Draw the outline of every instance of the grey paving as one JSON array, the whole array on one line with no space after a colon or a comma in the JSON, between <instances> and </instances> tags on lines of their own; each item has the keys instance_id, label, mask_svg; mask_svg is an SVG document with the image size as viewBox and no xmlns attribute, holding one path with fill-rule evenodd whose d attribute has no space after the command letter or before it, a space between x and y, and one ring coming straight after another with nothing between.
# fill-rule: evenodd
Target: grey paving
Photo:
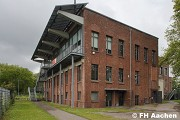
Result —
<instances>
[{"instance_id":1,"label":"grey paving","mask_svg":"<svg viewBox=\"0 0 180 120\"><path fill-rule=\"evenodd\" d=\"M88 120L79 116L74 115L66 112L58 109L56 108L54 108L41 102L35 102L35 104L45 110L50 114L54 116L56 118L58 119L56 120Z\"/></svg>"}]
</instances>

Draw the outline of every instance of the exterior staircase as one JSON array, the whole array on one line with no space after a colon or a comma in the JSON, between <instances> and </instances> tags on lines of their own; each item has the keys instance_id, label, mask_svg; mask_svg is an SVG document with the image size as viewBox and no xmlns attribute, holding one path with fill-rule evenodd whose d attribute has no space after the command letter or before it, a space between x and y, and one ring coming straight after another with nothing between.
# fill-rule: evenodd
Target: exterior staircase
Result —
<instances>
[{"instance_id":1,"label":"exterior staircase","mask_svg":"<svg viewBox=\"0 0 180 120\"><path fill-rule=\"evenodd\" d=\"M171 100L174 95L175 95L176 91L176 89L173 89L166 97L165 99L167 100Z\"/></svg>"},{"instance_id":2,"label":"exterior staircase","mask_svg":"<svg viewBox=\"0 0 180 120\"><path fill-rule=\"evenodd\" d=\"M32 88L28 87L29 96L29 100L33 101L37 101L36 91L35 87L31 89Z\"/></svg>"}]
</instances>

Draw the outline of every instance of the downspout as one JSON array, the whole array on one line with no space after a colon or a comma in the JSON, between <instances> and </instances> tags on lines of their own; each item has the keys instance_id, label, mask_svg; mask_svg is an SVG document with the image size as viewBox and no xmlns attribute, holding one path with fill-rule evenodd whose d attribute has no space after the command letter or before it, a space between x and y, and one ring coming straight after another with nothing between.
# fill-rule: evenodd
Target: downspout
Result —
<instances>
[{"instance_id":1,"label":"downspout","mask_svg":"<svg viewBox=\"0 0 180 120\"><path fill-rule=\"evenodd\" d=\"M130 81L130 89L129 87L130 91L130 108L132 105L132 30L130 27L129 31L130 29L130 77L129 75Z\"/></svg>"}]
</instances>

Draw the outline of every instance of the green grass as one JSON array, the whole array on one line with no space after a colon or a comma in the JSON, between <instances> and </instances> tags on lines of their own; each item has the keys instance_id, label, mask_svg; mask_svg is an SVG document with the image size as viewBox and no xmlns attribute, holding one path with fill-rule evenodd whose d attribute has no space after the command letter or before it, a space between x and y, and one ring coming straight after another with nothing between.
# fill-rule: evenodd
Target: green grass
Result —
<instances>
[{"instance_id":1,"label":"green grass","mask_svg":"<svg viewBox=\"0 0 180 120\"><path fill-rule=\"evenodd\" d=\"M162 103L164 104L170 102L167 100L163 100Z\"/></svg>"},{"instance_id":2,"label":"green grass","mask_svg":"<svg viewBox=\"0 0 180 120\"><path fill-rule=\"evenodd\" d=\"M180 105L180 100L172 100L179 103Z\"/></svg>"},{"instance_id":3,"label":"green grass","mask_svg":"<svg viewBox=\"0 0 180 120\"><path fill-rule=\"evenodd\" d=\"M122 113L131 112L134 110L131 110L123 108L72 108L68 106L61 105L47 102L44 102L44 103L49 105L51 106L67 112L70 113L86 118L90 120L120 120L111 116L107 116L103 114L103 115L98 112L118 112Z\"/></svg>"},{"instance_id":4,"label":"green grass","mask_svg":"<svg viewBox=\"0 0 180 120\"><path fill-rule=\"evenodd\" d=\"M18 100L20 101L16 100L14 105L10 107L10 108L5 114L3 118L3 120L56 120L55 118L42 109L38 107L32 102L23 100Z\"/></svg>"}]
</instances>

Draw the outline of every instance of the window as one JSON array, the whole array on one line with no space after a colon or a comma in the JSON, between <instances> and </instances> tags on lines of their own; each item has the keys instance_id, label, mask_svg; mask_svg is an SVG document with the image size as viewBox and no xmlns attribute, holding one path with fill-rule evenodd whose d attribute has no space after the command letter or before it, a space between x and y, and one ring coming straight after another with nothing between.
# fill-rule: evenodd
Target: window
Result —
<instances>
[{"instance_id":1,"label":"window","mask_svg":"<svg viewBox=\"0 0 180 120\"><path fill-rule=\"evenodd\" d=\"M139 95L135 95L135 105L139 105Z\"/></svg>"},{"instance_id":2,"label":"window","mask_svg":"<svg viewBox=\"0 0 180 120\"><path fill-rule=\"evenodd\" d=\"M82 37L81 33L82 35L81 30L80 28L78 31L78 46L82 45L81 44L81 35Z\"/></svg>"},{"instance_id":3,"label":"window","mask_svg":"<svg viewBox=\"0 0 180 120\"><path fill-rule=\"evenodd\" d=\"M119 68L119 82L123 82L123 69L121 68Z\"/></svg>"},{"instance_id":4,"label":"window","mask_svg":"<svg viewBox=\"0 0 180 120\"><path fill-rule=\"evenodd\" d=\"M65 74L65 83L68 84L68 71L66 71Z\"/></svg>"},{"instance_id":5,"label":"window","mask_svg":"<svg viewBox=\"0 0 180 120\"><path fill-rule=\"evenodd\" d=\"M98 65L96 64L92 64L91 67L91 79L94 80L98 80Z\"/></svg>"},{"instance_id":6,"label":"window","mask_svg":"<svg viewBox=\"0 0 180 120\"><path fill-rule=\"evenodd\" d=\"M112 52L112 38L108 36L106 36L106 52L107 54L111 54Z\"/></svg>"},{"instance_id":7,"label":"window","mask_svg":"<svg viewBox=\"0 0 180 120\"><path fill-rule=\"evenodd\" d=\"M135 71L135 83L138 85L140 82L139 75L139 71Z\"/></svg>"},{"instance_id":8,"label":"window","mask_svg":"<svg viewBox=\"0 0 180 120\"><path fill-rule=\"evenodd\" d=\"M112 81L112 67L107 66L106 69L106 80L110 82Z\"/></svg>"},{"instance_id":9,"label":"window","mask_svg":"<svg viewBox=\"0 0 180 120\"><path fill-rule=\"evenodd\" d=\"M98 92L94 91L92 92L91 93L91 100L94 101L98 101Z\"/></svg>"},{"instance_id":10,"label":"window","mask_svg":"<svg viewBox=\"0 0 180 120\"><path fill-rule=\"evenodd\" d=\"M69 98L68 97L68 92L65 92L65 99Z\"/></svg>"},{"instance_id":11,"label":"window","mask_svg":"<svg viewBox=\"0 0 180 120\"><path fill-rule=\"evenodd\" d=\"M64 82L63 78L64 80L63 73L61 73L61 85L63 85L63 80Z\"/></svg>"},{"instance_id":12,"label":"window","mask_svg":"<svg viewBox=\"0 0 180 120\"><path fill-rule=\"evenodd\" d=\"M81 73L82 69L80 64L78 67L77 65L77 80L78 82L81 81Z\"/></svg>"},{"instance_id":13,"label":"window","mask_svg":"<svg viewBox=\"0 0 180 120\"><path fill-rule=\"evenodd\" d=\"M124 55L124 41L123 40L119 40L119 56L123 57Z\"/></svg>"},{"instance_id":14,"label":"window","mask_svg":"<svg viewBox=\"0 0 180 120\"><path fill-rule=\"evenodd\" d=\"M163 73L163 67L160 67L160 71L159 72L161 76Z\"/></svg>"},{"instance_id":15,"label":"window","mask_svg":"<svg viewBox=\"0 0 180 120\"><path fill-rule=\"evenodd\" d=\"M98 51L98 37L99 37L98 33L94 32L92 32L91 41L92 50L94 51Z\"/></svg>"},{"instance_id":16,"label":"window","mask_svg":"<svg viewBox=\"0 0 180 120\"><path fill-rule=\"evenodd\" d=\"M156 52L157 51L152 50L152 64L155 65L156 63L155 59L156 57L155 58Z\"/></svg>"},{"instance_id":17,"label":"window","mask_svg":"<svg viewBox=\"0 0 180 120\"><path fill-rule=\"evenodd\" d=\"M81 100L81 91L78 91L78 100Z\"/></svg>"},{"instance_id":18,"label":"window","mask_svg":"<svg viewBox=\"0 0 180 120\"><path fill-rule=\"evenodd\" d=\"M144 48L144 62L147 63L148 63L148 48Z\"/></svg>"},{"instance_id":19,"label":"window","mask_svg":"<svg viewBox=\"0 0 180 120\"><path fill-rule=\"evenodd\" d=\"M168 75L168 68L164 68L164 75Z\"/></svg>"},{"instance_id":20,"label":"window","mask_svg":"<svg viewBox=\"0 0 180 120\"><path fill-rule=\"evenodd\" d=\"M139 59L139 45L135 45L135 60L138 61Z\"/></svg>"}]
</instances>

